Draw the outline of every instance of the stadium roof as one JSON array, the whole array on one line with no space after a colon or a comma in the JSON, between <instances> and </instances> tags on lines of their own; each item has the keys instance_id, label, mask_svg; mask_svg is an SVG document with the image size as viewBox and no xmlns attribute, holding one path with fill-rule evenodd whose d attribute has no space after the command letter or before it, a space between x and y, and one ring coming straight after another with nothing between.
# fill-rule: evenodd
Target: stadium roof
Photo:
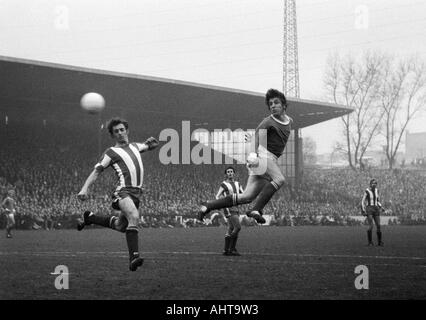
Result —
<instances>
[{"instance_id":1,"label":"stadium roof","mask_svg":"<svg viewBox=\"0 0 426 320\"><path fill-rule=\"evenodd\" d=\"M162 126L173 125L178 120L190 120L192 124L208 129L216 128L245 129L253 128L258 124L261 117L268 114L264 101L264 93L253 92L162 78L115 72L36 61L0 56L0 116L14 114L20 117L38 117L41 113L47 117L55 114L62 115L63 119L74 114L81 116L79 101L82 95L87 92L99 92L105 97L107 104L103 117L109 117L115 115L131 117L137 116L144 121L143 125ZM352 109L337 105L288 97L288 113L294 120L295 127L302 128L350 113ZM18 108L21 112L15 113Z\"/></svg>"}]
</instances>

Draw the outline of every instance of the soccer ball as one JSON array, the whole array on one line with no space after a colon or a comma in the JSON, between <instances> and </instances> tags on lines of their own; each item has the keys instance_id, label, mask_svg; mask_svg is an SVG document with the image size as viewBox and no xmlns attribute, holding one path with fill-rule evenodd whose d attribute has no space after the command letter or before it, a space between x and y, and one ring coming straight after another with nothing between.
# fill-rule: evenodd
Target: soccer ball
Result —
<instances>
[{"instance_id":1,"label":"soccer ball","mask_svg":"<svg viewBox=\"0 0 426 320\"><path fill-rule=\"evenodd\" d=\"M102 95L99 94L94 92L90 92L83 95L80 101L80 104L82 108L86 111L91 114L96 114L101 112L105 107L105 100Z\"/></svg>"},{"instance_id":2,"label":"soccer ball","mask_svg":"<svg viewBox=\"0 0 426 320\"><path fill-rule=\"evenodd\" d=\"M259 161L258 157L256 153L253 152L248 155L246 160L247 162L247 166L250 168L255 168L259 166Z\"/></svg>"}]
</instances>

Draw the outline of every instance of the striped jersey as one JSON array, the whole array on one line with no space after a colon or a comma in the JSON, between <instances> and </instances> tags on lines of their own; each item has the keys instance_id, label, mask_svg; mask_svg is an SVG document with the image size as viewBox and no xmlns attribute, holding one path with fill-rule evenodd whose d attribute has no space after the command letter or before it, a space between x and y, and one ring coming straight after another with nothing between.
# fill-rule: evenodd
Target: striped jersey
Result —
<instances>
[{"instance_id":1,"label":"striped jersey","mask_svg":"<svg viewBox=\"0 0 426 320\"><path fill-rule=\"evenodd\" d=\"M224 195L225 196L226 196L234 194L238 194L243 193L243 190L241 186L238 181L233 181L231 182L226 180L222 182L221 187L225 190L223 191Z\"/></svg>"},{"instance_id":2,"label":"striped jersey","mask_svg":"<svg viewBox=\"0 0 426 320\"><path fill-rule=\"evenodd\" d=\"M367 205L370 206L381 206L379 199L378 189L376 187L373 192L373 190L369 188L367 188L365 192L366 192L366 197Z\"/></svg>"},{"instance_id":3,"label":"striped jersey","mask_svg":"<svg viewBox=\"0 0 426 320\"><path fill-rule=\"evenodd\" d=\"M270 115L263 120L256 129L258 132L260 129L267 130L267 137L266 146L264 145L265 141L259 141L259 144L277 157L281 156L287 143L288 139L290 135L292 122L293 122L292 118L288 117L288 121L284 122L277 119L272 115Z\"/></svg>"},{"instance_id":4,"label":"striped jersey","mask_svg":"<svg viewBox=\"0 0 426 320\"><path fill-rule=\"evenodd\" d=\"M141 153L149 149L145 143L131 143L122 147L111 147L106 150L101 157L99 162L95 166L95 170L102 171L110 166L114 169L118 179L118 184L117 191L124 187L132 187L141 188L143 183L143 175L144 171Z\"/></svg>"}]
</instances>

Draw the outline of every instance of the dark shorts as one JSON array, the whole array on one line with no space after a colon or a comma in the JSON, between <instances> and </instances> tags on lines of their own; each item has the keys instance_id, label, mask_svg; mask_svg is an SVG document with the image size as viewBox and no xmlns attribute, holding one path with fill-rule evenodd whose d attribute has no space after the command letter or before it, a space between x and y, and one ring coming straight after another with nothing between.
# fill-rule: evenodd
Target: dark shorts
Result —
<instances>
[{"instance_id":1,"label":"dark shorts","mask_svg":"<svg viewBox=\"0 0 426 320\"><path fill-rule=\"evenodd\" d=\"M142 190L140 188L128 187L124 187L119 190L114 192L112 196L113 201L112 204L112 208L116 210L121 210L119 206L119 201L127 197L130 197L133 201L137 209L139 209L140 204L140 200L139 199L142 194Z\"/></svg>"},{"instance_id":2,"label":"dark shorts","mask_svg":"<svg viewBox=\"0 0 426 320\"><path fill-rule=\"evenodd\" d=\"M367 206L366 208L366 212L367 216L370 215L374 217L379 216L380 216L380 211L381 211L379 207L377 206Z\"/></svg>"}]
</instances>

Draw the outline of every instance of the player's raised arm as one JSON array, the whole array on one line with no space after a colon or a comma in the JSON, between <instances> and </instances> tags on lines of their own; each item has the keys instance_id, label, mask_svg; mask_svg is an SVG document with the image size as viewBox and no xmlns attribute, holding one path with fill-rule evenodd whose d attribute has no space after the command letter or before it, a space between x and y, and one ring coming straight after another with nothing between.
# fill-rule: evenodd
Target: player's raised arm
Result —
<instances>
[{"instance_id":1,"label":"player's raised arm","mask_svg":"<svg viewBox=\"0 0 426 320\"><path fill-rule=\"evenodd\" d=\"M147 139L144 143L148 146L148 150L152 150L156 148L159 144L159 143L157 139L153 137L151 137Z\"/></svg>"},{"instance_id":2,"label":"player's raised arm","mask_svg":"<svg viewBox=\"0 0 426 320\"><path fill-rule=\"evenodd\" d=\"M77 196L79 200L83 201L88 199L88 190L91 185L96 181L99 175L102 171L97 168L95 168L90 174L86 180L82 188L78 194Z\"/></svg>"},{"instance_id":3,"label":"player's raised arm","mask_svg":"<svg viewBox=\"0 0 426 320\"><path fill-rule=\"evenodd\" d=\"M140 153L141 153L155 149L159 144L158 140L155 138L153 137L149 137L151 138L146 139L146 141L142 143L137 143L138 148Z\"/></svg>"}]
</instances>

